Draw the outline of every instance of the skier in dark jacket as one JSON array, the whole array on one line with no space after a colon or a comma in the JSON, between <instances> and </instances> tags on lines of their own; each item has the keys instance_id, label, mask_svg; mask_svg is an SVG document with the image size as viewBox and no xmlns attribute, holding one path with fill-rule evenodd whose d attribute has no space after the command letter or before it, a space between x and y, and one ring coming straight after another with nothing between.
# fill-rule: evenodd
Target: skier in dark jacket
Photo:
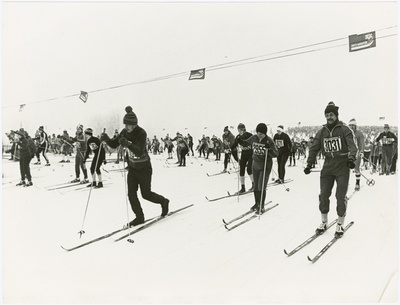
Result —
<instances>
[{"instance_id":1,"label":"skier in dark jacket","mask_svg":"<svg viewBox=\"0 0 400 305\"><path fill-rule=\"evenodd\" d=\"M283 130L284 129L282 125L279 125L277 129L277 133L275 134L273 139L278 149L277 164L278 162L278 173L279 179L275 182L280 183L284 183L285 173L285 167L291 151L292 145L291 141L289 137Z\"/></svg>"},{"instance_id":2,"label":"skier in dark jacket","mask_svg":"<svg viewBox=\"0 0 400 305\"><path fill-rule=\"evenodd\" d=\"M33 141L28 134L22 127L19 131L15 131L15 134L17 134L16 143L19 147L20 155L20 167L21 181L16 186L21 186L28 187L33 185L32 180L30 169L30 162L34 156L34 152L30 148L30 144L34 145ZM26 184L25 179L29 180Z\"/></svg>"},{"instance_id":3,"label":"skier in dark jacket","mask_svg":"<svg viewBox=\"0 0 400 305\"><path fill-rule=\"evenodd\" d=\"M390 128L388 124L384 124L384 131L381 133L379 135L375 140L375 142L379 142L381 139L382 143L382 173L388 175L389 175L391 166L392 164L392 160L394 152L394 145L397 145L397 139L396 135L392 132L391 133Z\"/></svg>"},{"instance_id":4,"label":"skier in dark jacket","mask_svg":"<svg viewBox=\"0 0 400 305\"><path fill-rule=\"evenodd\" d=\"M358 151L353 131L338 119L338 107L331 101L325 109L325 116L327 123L318 131L312 144L309 150L309 155L307 161L307 166L304 170L304 174L309 174L318 154L320 150L325 157L325 161L320 176L320 185L319 206L322 222L316 230L316 234L322 234L327 228L330 197L335 180L337 182L336 191L337 207L336 209L338 217L335 235L336 238L340 238L344 233L343 225L345 220L347 204L346 196L350 174L350 170L355 168L355 162Z\"/></svg>"},{"instance_id":5,"label":"skier in dark jacket","mask_svg":"<svg viewBox=\"0 0 400 305\"><path fill-rule=\"evenodd\" d=\"M123 120L125 127L120 133L118 137L114 139L110 139L106 134L102 134L101 140L106 142L110 147L115 148L119 145L121 145L126 149L128 156L129 171L127 180L128 188L128 195L132 210L137 217L128 224L130 226L135 226L144 223L145 219L141 205L137 195L138 188L140 187L142 198L161 205L162 211L161 216L165 216L168 214L169 200L151 190L152 167L149 155L146 146L147 135L145 130L138 125L138 120L130 105L125 108L126 114Z\"/></svg>"}]
</instances>

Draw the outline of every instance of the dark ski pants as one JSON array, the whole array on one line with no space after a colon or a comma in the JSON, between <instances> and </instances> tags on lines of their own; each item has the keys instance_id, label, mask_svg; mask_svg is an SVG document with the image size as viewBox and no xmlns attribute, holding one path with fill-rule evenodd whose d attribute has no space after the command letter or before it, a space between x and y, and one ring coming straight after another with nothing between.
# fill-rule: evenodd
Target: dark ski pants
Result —
<instances>
[{"instance_id":1,"label":"dark ski pants","mask_svg":"<svg viewBox=\"0 0 400 305\"><path fill-rule=\"evenodd\" d=\"M323 214L327 214L330 209L330 198L335 181L336 181L336 195L337 205L336 209L338 217L342 217L346 216L347 201L346 198L350 174L350 170L347 166L347 158L327 158L321 171L320 180L319 210Z\"/></svg>"},{"instance_id":2,"label":"dark ski pants","mask_svg":"<svg viewBox=\"0 0 400 305\"><path fill-rule=\"evenodd\" d=\"M28 181L31 181L32 177L31 178L30 166L30 162L32 158L33 157L30 156L26 157L20 157L19 163L20 161L20 167L21 181L23 181L26 179L28 179Z\"/></svg>"},{"instance_id":3,"label":"dark ski pants","mask_svg":"<svg viewBox=\"0 0 400 305\"><path fill-rule=\"evenodd\" d=\"M152 167L148 168L138 169L129 168L127 180L128 188L128 195L132 210L137 217L144 217L142 208L139 200L137 196L138 187L140 186L140 189L143 200L144 199L154 203L160 204L166 200L166 198L156 193L151 191Z\"/></svg>"},{"instance_id":4,"label":"dark ski pants","mask_svg":"<svg viewBox=\"0 0 400 305\"><path fill-rule=\"evenodd\" d=\"M40 162L40 154L41 152L43 156L47 163L49 163L49 159L48 159L46 154L48 147L47 143L43 146L44 145L39 146L37 150L36 155L38 162Z\"/></svg>"},{"instance_id":5,"label":"dark ski pants","mask_svg":"<svg viewBox=\"0 0 400 305\"><path fill-rule=\"evenodd\" d=\"M289 153L287 152L282 152L280 151L277 157L278 169L278 173L279 179L284 180L285 176L285 166L289 156Z\"/></svg>"},{"instance_id":6,"label":"dark ski pants","mask_svg":"<svg viewBox=\"0 0 400 305\"><path fill-rule=\"evenodd\" d=\"M254 194L256 204L261 202L262 206L265 204L266 192L266 190L269 178L272 168L272 159L267 159L266 168L265 172L264 169L264 162L254 162L254 159L253 162L252 169L254 181ZM262 199L261 197L261 193L263 193Z\"/></svg>"},{"instance_id":7,"label":"dark ski pants","mask_svg":"<svg viewBox=\"0 0 400 305\"><path fill-rule=\"evenodd\" d=\"M85 153L85 151L81 151L79 149L76 153L75 160L75 169L76 177L79 178L80 176L80 170L81 168L84 175L84 178L87 179L87 171L85 163L83 162Z\"/></svg>"},{"instance_id":8,"label":"dark ski pants","mask_svg":"<svg viewBox=\"0 0 400 305\"><path fill-rule=\"evenodd\" d=\"M392 164L390 170L390 172L395 173L396 171L396 166L398 153L396 152L393 156L392 160Z\"/></svg>"},{"instance_id":9,"label":"dark ski pants","mask_svg":"<svg viewBox=\"0 0 400 305\"><path fill-rule=\"evenodd\" d=\"M180 151L180 163L181 167L182 165L186 166L186 156L189 150L186 148L181 148Z\"/></svg>"},{"instance_id":10,"label":"dark ski pants","mask_svg":"<svg viewBox=\"0 0 400 305\"><path fill-rule=\"evenodd\" d=\"M382 172L384 173L388 173L390 170L392 162L393 152L393 147L391 146L384 146L386 145L382 146Z\"/></svg>"},{"instance_id":11,"label":"dark ski pants","mask_svg":"<svg viewBox=\"0 0 400 305\"><path fill-rule=\"evenodd\" d=\"M96 172L96 174L101 175L101 171L100 168L105 159L104 157L98 157L100 156L95 154L92 161L90 169L90 171L92 175Z\"/></svg>"},{"instance_id":12,"label":"dark ski pants","mask_svg":"<svg viewBox=\"0 0 400 305\"><path fill-rule=\"evenodd\" d=\"M247 171L248 175L252 175L252 153L244 153L242 152L241 158L239 162L240 170L240 175L242 178L245 174L246 168L247 166Z\"/></svg>"},{"instance_id":13,"label":"dark ski pants","mask_svg":"<svg viewBox=\"0 0 400 305\"><path fill-rule=\"evenodd\" d=\"M290 157L290 165L292 165L292 159L293 161L293 165L296 165L296 152L290 152L289 159Z\"/></svg>"}]
</instances>

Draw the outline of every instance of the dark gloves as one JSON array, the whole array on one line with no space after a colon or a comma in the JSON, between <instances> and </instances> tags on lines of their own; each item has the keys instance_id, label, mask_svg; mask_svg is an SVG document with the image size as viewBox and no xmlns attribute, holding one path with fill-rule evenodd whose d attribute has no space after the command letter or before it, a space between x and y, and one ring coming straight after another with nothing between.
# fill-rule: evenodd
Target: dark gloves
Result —
<instances>
[{"instance_id":1,"label":"dark gloves","mask_svg":"<svg viewBox=\"0 0 400 305\"><path fill-rule=\"evenodd\" d=\"M311 173L311 166L310 165L306 165L308 166L304 169L304 173L307 175Z\"/></svg>"},{"instance_id":2,"label":"dark gloves","mask_svg":"<svg viewBox=\"0 0 400 305\"><path fill-rule=\"evenodd\" d=\"M110 139L108 135L106 133L102 133L100 137L100 141L104 142L102 141L108 141Z\"/></svg>"},{"instance_id":3,"label":"dark gloves","mask_svg":"<svg viewBox=\"0 0 400 305\"><path fill-rule=\"evenodd\" d=\"M348 168L353 169L355 168L355 164L353 159L348 159L347 164Z\"/></svg>"},{"instance_id":4,"label":"dark gloves","mask_svg":"<svg viewBox=\"0 0 400 305\"><path fill-rule=\"evenodd\" d=\"M130 145L132 143L126 139L127 138L121 137L119 140L119 144L124 147L126 147Z\"/></svg>"}]
</instances>

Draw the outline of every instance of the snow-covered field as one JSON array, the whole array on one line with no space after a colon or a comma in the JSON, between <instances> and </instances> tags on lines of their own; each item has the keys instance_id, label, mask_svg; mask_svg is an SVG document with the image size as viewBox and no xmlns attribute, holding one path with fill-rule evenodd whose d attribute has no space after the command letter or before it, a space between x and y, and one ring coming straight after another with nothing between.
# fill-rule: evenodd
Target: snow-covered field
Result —
<instances>
[{"instance_id":1,"label":"snow-covered field","mask_svg":"<svg viewBox=\"0 0 400 305\"><path fill-rule=\"evenodd\" d=\"M313 256L333 237L334 227L295 255L287 257L282 250L291 250L313 234L320 221L320 214L318 208L319 172L304 176L300 159L295 167L287 167L286 178L295 179L286 185L291 191L280 185L267 188L267 199L280 205L262 216L228 232L224 227L221 219L231 219L249 209L254 203L252 194L210 202L204 197L213 198L238 190L237 173L208 177L206 173L217 173L223 169L223 163L190 157L186 167L176 167L175 159L166 164L166 155L152 155L153 172L152 189L170 199L170 211L190 204L194 206L170 217L145 230L131 236L135 243L124 241L114 242L122 233L71 252L64 251L60 246L71 247L120 228L132 215L131 208L127 209L124 174L118 171L118 165L110 162L104 166L103 176L105 188L92 190L85 220L84 215L89 193L87 188L77 190L71 188L49 191L46 187L74 179L74 162L62 164L60 157L49 154L52 166L48 167L31 164L34 186L29 188L15 187L19 180L19 164L3 158L2 167L3 178L2 187L3 207L2 211L3 303L291 303L389 303L398 301L398 176L377 176L363 170L363 175L375 180L375 186L367 186L365 178L361 179L362 189L349 200L346 222L356 222L344 236L314 264L307 260L307 255ZM141 200L147 218L161 214L160 205ZM330 221L336 218L336 204L333 192L331 203ZM355 178L352 174L348 194L353 191ZM78 232L82 229L86 232L80 239Z\"/></svg>"}]
</instances>

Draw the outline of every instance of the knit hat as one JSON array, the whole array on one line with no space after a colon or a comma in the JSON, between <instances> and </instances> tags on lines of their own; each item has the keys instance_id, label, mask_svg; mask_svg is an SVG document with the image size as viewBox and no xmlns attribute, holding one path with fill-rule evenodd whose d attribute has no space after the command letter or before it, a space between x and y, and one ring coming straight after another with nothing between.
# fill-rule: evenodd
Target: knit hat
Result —
<instances>
[{"instance_id":1,"label":"knit hat","mask_svg":"<svg viewBox=\"0 0 400 305\"><path fill-rule=\"evenodd\" d=\"M266 134L267 134L267 132L268 128L267 128L266 124L262 123L259 123L256 128L256 132L260 132Z\"/></svg>"},{"instance_id":2,"label":"knit hat","mask_svg":"<svg viewBox=\"0 0 400 305\"><path fill-rule=\"evenodd\" d=\"M78 124L77 127L77 129L79 129L83 130L83 125L82 124Z\"/></svg>"},{"instance_id":3,"label":"knit hat","mask_svg":"<svg viewBox=\"0 0 400 305\"><path fill-rule=\"evenodd\" d=\"M245 131L246 128L244 124L243 123L239 123L237 129L244 129Z\"/></svg>"},{"instance_id":4,"label":"knit hat","mask_svg":"<svg viewBox=\"0 0 400 305\"><path fill-rule=\"evenodd\" d=\"M277 130L283 132L284 128L283 125L278 125Z\"/></svg>"},{"instance_id":5,"label":"knit hat","mask_svg":"<svg viewBox=\"0 0 400 305\"><path fill-rule=\"evenodd\" d=\"M229 131L229 127L227 126L225 126L223 131L226 132L224 131Z\"/></svg>"},{"instance_id":6,"label":"knit hat","mask_svg":"<svg viewBox=\"0 0 400 305\"><path fill-rule=\"evenodd\" d=\"M126 114L123 119L123 123L125 124L132 125L137 125L138 121L137 116L133 113L132 109L133 110L131 106L128 106L125 108Z\"/></svg>"},{"instance_id":7,"label":"knit hat","mask_svg":"<svg viewBox=\"0 0 400 305\"><path fill-rule=\"evenodd\" d=\"M354 118L349 121L349 125L356 125L357 127L357 123L355 119Z\"/></svg>"},{"instance_id":8,"label":"knit hat","mask_svg":"<svg viewBox=\"0 0 400 305\"><path fill-rule=\"evenodd\" d=\"M389 128L389 125L388 124L384 124L384 128Z\"/></svg>"},{"instance_id":9,"label":"knit hat","mask_svg":"<svg viewBox=\"0 0 400 305\"><path fill-rule=\"evenodd\" d=\"M43 131L45 129L43 128L45 127L41 126L40 125L39 130Z\"/></svg>"},{"instance_id":10,"label":"knit hat","mask_svg":"<svg viewBox=\"0 0 400 305\"><path fill-rule=\"evenodd\" d=\"M329 102L324 112L325 114L333 112L331 113L334 113L337 117L338 115L338 111L339 107L335 106L334 102Z\"/></svg>"},{"instance_id":11,"label":"knit hat","mask_svg":"<svg viewBox=\"0 0 400 305\"><path fill-rule=\"evenodd\" d=\"M93 130L91 128L87 128L84 133L92 136L93 134Z\"/></svg>"}]
</instances>

